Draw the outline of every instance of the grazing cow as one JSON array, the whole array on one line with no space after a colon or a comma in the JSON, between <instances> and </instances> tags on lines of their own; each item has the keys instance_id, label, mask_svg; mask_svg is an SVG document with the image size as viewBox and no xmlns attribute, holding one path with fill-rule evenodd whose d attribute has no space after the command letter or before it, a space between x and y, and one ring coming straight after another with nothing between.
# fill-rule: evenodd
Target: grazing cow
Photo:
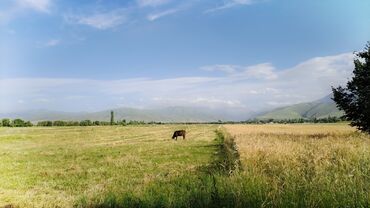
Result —
<instances>
[{"instance_id":1,"label":"grazing cow","mask_svg":"<svg viewBox=\"0 0 370 208\"><path fill-rule=\"evenodd\" d=\"M184 140L186 136L186 131L184 130L177 130L179 131L175 131L172 137L172 139L178 140L177 139L177 137L182 136Z\"/></svg>"}]
</instances>

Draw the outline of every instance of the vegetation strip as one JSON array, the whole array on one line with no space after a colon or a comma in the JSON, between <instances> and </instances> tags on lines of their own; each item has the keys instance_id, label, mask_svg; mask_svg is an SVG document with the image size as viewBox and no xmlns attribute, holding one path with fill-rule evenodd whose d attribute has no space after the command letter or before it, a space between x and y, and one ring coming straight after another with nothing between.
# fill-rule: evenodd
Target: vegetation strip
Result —
<instances>
[{"instance_id":1,"label":"vegetation strip","mask_svg":"<svg viewBox=\"0 0 370 208\"><path fill-rule=\"evenodd\" d=\"M164 182L162 181L155 181L146 187L142 194L139 196L132 194L125 194L118 196L114 193L109 194L100 202L92 204L82 200L79 206L84 207L97 207L101 208L110 207L233 207L237 206L238 196L228 190L234 184L229 182L241 168L238 152L233 137L220 127L215 131L216 152L213 161L210 165L200 166L197 172L192 172L186 171L181 175Z\"/></svg>"},{"instance_id":2,"label":"vegetation strip","mask_svg":"<svg viewBox=\"0 0 370 208\"><path fill-rule=\"evenodd\" d=\"M229 175L230 175L235 172L237 172L241 169L240 156L235 142L234 139L226 130L220 128L216 130L216 138L219 144L219 149L217 157L216 155L215 165L216 169L218 169L221 173L225 173Z\"/></svg>"}]
</instances>

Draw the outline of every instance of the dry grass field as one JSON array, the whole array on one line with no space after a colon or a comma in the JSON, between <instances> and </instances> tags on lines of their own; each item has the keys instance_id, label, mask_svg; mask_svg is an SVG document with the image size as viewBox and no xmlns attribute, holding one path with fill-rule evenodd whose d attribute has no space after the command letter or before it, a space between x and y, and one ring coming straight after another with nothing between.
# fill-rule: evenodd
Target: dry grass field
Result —
<instances>
[{"instance_id":1,"label":"dry grass field","mask_svg":"<svg viewBox=\"0 0 370 208\"><path fill-rule=\"evenodd\" d=\"M344 124L298 124L296 125L226 125L222 127L215 125L155 125L118 127L66 127L0 128L0 206L11 205L15 207L370 207L370 136L358 132ZM186 129L188 133L186 140L173 141L171 138L173 131L179 129Z\"/></svg>"},{"instance_id":2,"label":"dry grass field","mask_svg":"<svg viewBox=\"0 0 370 208\"><path fill-rule=\"evenodd\" d=\"M263 204L267 206L324 207L370 207L370 136L356 132L355 129L343 124L303 124L301 125L225 125L226 130L235 140L243 169L240 174L242 178L254 178L255 182L259 180L260 190L264 192Z\"/></svg>"}]
</instances>

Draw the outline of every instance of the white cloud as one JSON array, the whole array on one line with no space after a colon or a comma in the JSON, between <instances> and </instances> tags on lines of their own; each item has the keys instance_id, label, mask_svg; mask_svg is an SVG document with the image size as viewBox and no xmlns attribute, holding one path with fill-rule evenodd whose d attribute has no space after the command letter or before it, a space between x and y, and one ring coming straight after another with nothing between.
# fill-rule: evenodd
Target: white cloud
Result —
<instances>
[{"instance_id":1,"label":"white cloud","mask_svg":"<svg viewBox=\"0 0 370 208\"><path fill-rule=\"evenodd\" d=\"M220 71L228 74L228 75L236 77L240 79L262 79L271 80L276 79L278 75L277 74L275 68L272 64L268 63L262 63L264 64L259 64L251 66L229 65L213 65L200 67L201 70L203 70L211 72Z\"/></svg>"},{"instance_id":2,"label":"white cloud","mask_svg":"<svg viewBox=\"0 0 370 208\"><path fill-rule=\"evenodd\" d=\"M41 13L51 13L52 0L12 0L10 4L4 4L8 6L2 9L4 10L0 10L0 22L1 24L5 23L5 24L25 13L27 11L32 10L30 11L35 11Z\"/></svg>"},{"instance_id":3,"label":"white cloud","mask_svg":"<svg viewBox=\"0 0 370 208\"><path fill-rule=\"evenodd\" d=\"M0 97L5 98L0 100L0 111L8 111L17 110L33 105L21 105L17 100L22 100L26 103L31 103L40 98L46 99L50 102L37 102L37 108L47 108L55 110L76 111L88 109L100 110L119 105L132 107L175 106L196 106L218 108L222 111L236 108L251 109L257 111L263 109L289 104L311 101L323 97L330 93L331 87L345 83L352 74L353 68L353 54L347 53L333 56L319 57L308 60L288 69L277 70L270 64L262 64L248 67L231 65L236 70L225 70L229 72L225 76L185 77L178 77L166 79L157 79L141 78L117 80L62 79L41 78L5 79L0 79ZM70 102L72 97L75 102Z\"/></svg>"},{"instance_id":4,"label":"white cloud","mask_svg":"<svg viewBox=\"0 0 370 208\"><path fill-rule=\"evenodd\" d=\"M260 79L273 80L278 78L275 68L272 64L268 63L262 63L264 64L260 64L252 66L246 67L245 71L240 74L236 75L238 76L250 78Z\"/></svg>"},{"instance_id":5,"label":"white cloud","mask_svg":"<svg viewBox=\"0 0 370 208\"><path fill-rule=\"evenodd\" d=\"M58 39L52 39L50 40L45 43L45 47L53 47L58 45L62 42Z\"/></svg>"},{"instance_id":6,"label":"white cloud","mask_svg":"<svg viewBox=\"0 0 370 208\"><path fill-rule=\"evenodd\" d=\"M201 70L213 72L214 71L219 71L230 74L238 72L237 71L239 67L240 69L240 66L234 65L213 65L209 66L204 66L200 68Z\"/></svg>"},{"instance_id":7,"label":"white cloud","mask_svg":"<svg viewBox=\"0 0 370 208\"><path fill-rule=\"evenodd\" d=\"M170 15L175 13L179 11L179 9L168 9L170 10L161 11L163 12L153 13L148 15L147 18L150 21L154 21L162 17Z\"/></svg>"},{"instance_id":8,"label":"white cloud","mask_svg":"<svg viewBox=\"0 0 370 208\"><path fill-rule=\"evenodd\" d=\"M141 7L152 6L152 7L154 6L158 6L169 3L172 0L137 0L137 4Z\"/></svg>"},{"instance_id":9,"label":"white cloud","mask_svg":"<svg viewBox=\"0 0 370 208\"><path fill-rule=\"evenodd\" d=\"M258 2L256 1L262 1L260 0L228 0L225 2L220 6L206 10L204 13L210 13L226 9L231 8L236 6L245 5L250 5L256 3Z\"/></svg>"},{"instance_id":10,"label":"white cloud","mask_svg":"<svg viewBox=\"0 0 370 208\"><path fill-rule=\"evenodd\" d=\"M39 98L32 100L37 103L45 103L50 102L50 100L46 98Z\"/></svg>"},{"instance_id":11,"label":"white cloud","mask_svg":"<svg viewBox=\"0 0 370 208\"><path fill-rule=\"evenodd\" d=\"M120 10L116 10L104 13L98 13L91 15L82 15L78 16L74 15L69 15L65 16L66 21L70 23L85 25L101 30L104 30L116 27L124 23L128 20L127 11L124 9L118 9Z\"/></svg>"},{"instance_id":12,"label":"white cloud","mask_svg":"<svg viewBox=\"0 0 370 208\"><path fill-rule=\"evenodd\" d=\"M44 12L48 13L50 12L51 0L17 0L17 2L20 7L32 9L40 12Z\"/></svg>"},{"instance_id":13,"label":"white cloud","mask_svg":"<svg viewBox=\"0 0 370 208\"><path fill-rule=\"evenodd\" d=\"M194 107L194 106L198 107L213 108L236 108L234 107L240 108L244 108L245 106L241 104L242 103L238 100L234 99L235 100L230 100L220 99L213 97L195 97L192 99L185 98L181 97L153 97L152 101L163 106L178 106L181 102L181 106Z\"/></svg>"}]
</instances>

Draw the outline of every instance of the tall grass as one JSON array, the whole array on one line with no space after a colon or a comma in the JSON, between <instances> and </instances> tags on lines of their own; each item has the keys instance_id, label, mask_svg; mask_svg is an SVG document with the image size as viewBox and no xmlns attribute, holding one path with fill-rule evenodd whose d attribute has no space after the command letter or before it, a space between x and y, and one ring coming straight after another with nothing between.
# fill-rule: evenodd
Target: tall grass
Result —
<instances>
[{"instance_id":1,"label":"tall grass","mask_svg":"<svg viewBox=\"0 0 370 208\"><path fill-rule=\"evenodd\" d=\"M234 137L238 147L244 171L236 178L248 178L253 177L264 185L265 197L263 205L278 207L370 207L370 136L356 132L354 129L341 125L227 125L226 129Z\"/></svg>"},{"instance_id":2,"label":"tall grass","mask_svg":"<svg viewBox=\"0 0 370 208\"><path fill-rule=\"evenodd\" d=\"M231 125L225 127L223 134L218 133L219 142L218 152L215 156L215 163L218 168L206 167L200 168L198 172L187 173L161 182L155 181L147 186L140 195L111 195L103 200L94 204L83 204L88 207L370 207L370 140L369 136L357 132L343 125L267 125L263 126L247 125ZM238 161L238 155L235 151L235 146L240 154L241 165Z\"/></svg>"}]
</instances>

